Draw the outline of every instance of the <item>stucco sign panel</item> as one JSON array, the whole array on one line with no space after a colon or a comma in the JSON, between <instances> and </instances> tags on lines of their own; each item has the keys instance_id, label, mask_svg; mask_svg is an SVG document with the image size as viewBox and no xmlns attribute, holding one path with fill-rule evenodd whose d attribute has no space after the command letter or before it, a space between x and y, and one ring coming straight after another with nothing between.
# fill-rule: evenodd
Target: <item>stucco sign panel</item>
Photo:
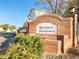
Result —
<instances>
[{"instance_id":1,"label":"stucco sign panel","mask_svg":"<svg viewBox=\"0 0 79 59\"><path fill-rule=\"evenodd\" d=\"M41 23L36 26L36 33L39 34L57 34L57 26L55 24L48 22L43 22L45 23Z\"/></svg>"}]
</instances>

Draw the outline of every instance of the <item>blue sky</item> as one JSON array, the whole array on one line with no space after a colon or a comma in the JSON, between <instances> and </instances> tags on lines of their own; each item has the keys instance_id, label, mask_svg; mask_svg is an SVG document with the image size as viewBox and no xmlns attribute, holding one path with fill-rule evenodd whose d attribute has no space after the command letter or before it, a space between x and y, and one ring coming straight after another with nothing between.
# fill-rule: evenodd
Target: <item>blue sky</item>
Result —
<instances>
[{"instance_id":1,"label":"blue sky","mask_svg":"<svg viewBox=\"0 0 79 59\"><path fill-rule=\"evenodd\" d=\"M18 27L22 26L23 24L27 19L27 17L29 13L30 9L37 7L35 4L34 0L0 0L0 24L5 24L16 25Z\"/></svg>"}]
</instances>

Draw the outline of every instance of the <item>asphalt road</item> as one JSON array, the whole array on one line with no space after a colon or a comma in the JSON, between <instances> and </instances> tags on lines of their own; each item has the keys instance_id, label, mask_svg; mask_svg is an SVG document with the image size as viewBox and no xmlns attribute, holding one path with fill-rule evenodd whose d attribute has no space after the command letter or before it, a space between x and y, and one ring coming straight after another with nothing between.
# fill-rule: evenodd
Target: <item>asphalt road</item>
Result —
<instances>
[{"instance_id":1,"label":"asphalt road","mask_svg":"<svg viewBox=\"0 0 79 59\"><path fill-rule=\"evenodd\" d=\"M0 48L6 48L10 46L12 43L13 45L12 37L13 39L16 35L16 33L14 32L9 32L1 34L0 35Z\"/></svg>"}]
</instances>

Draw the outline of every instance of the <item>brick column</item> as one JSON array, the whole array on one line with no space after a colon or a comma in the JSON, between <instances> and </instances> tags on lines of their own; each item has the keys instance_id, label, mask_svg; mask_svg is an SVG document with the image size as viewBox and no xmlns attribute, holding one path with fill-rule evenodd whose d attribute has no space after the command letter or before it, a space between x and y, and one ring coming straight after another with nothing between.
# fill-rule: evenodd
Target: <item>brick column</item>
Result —
<instances>
[{"instance_id":1,"label":"brick column","mask_svg":"<svg viewBox=\"0 0 79 59\"><path fill-rule=\"evenodd\" d=\"M74 22L75 20L74 25L74 30L75 34L74 32L74 37L75 41L74 39L75 42L74 43L76 48L77 44L78 40L77 42L78 38L77 40L78 36L77 38L78 34L77 36L77 14L75 14L74 17Z\"/></svg>"},{"instance_id":2,"label":"brick column","mask_svg":"<svg viewBox=\"0 0 79 59\"><path fill-rule=\"evenodd\" d=\"M62 41L58 40L58 54L61 54L62 53L61 49L62 51Z\"/></svg>"}]
</instances>

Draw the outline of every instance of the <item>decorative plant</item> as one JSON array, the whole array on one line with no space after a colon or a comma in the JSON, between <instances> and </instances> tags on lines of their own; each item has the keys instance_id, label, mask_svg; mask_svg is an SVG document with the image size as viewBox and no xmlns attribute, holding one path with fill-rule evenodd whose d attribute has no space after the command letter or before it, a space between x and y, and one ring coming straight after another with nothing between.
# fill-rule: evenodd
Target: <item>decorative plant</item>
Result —
<instances>
[{"instance_id":1,"label":"decorative plant","mask_svg":"<svg viewBox=\"0 0 79 59\"><path fill-rule=\"evenodd\" d=\"M40 59L41 54L43 50L42 48L43 46L42 40L41 39L43 38L31 36L27 36L23 34L20 34L16 36L14 40L15 44L11 46L7 49L6 49L4 54L2 54L2 59Z\"/></svg>"}]
</instances>

